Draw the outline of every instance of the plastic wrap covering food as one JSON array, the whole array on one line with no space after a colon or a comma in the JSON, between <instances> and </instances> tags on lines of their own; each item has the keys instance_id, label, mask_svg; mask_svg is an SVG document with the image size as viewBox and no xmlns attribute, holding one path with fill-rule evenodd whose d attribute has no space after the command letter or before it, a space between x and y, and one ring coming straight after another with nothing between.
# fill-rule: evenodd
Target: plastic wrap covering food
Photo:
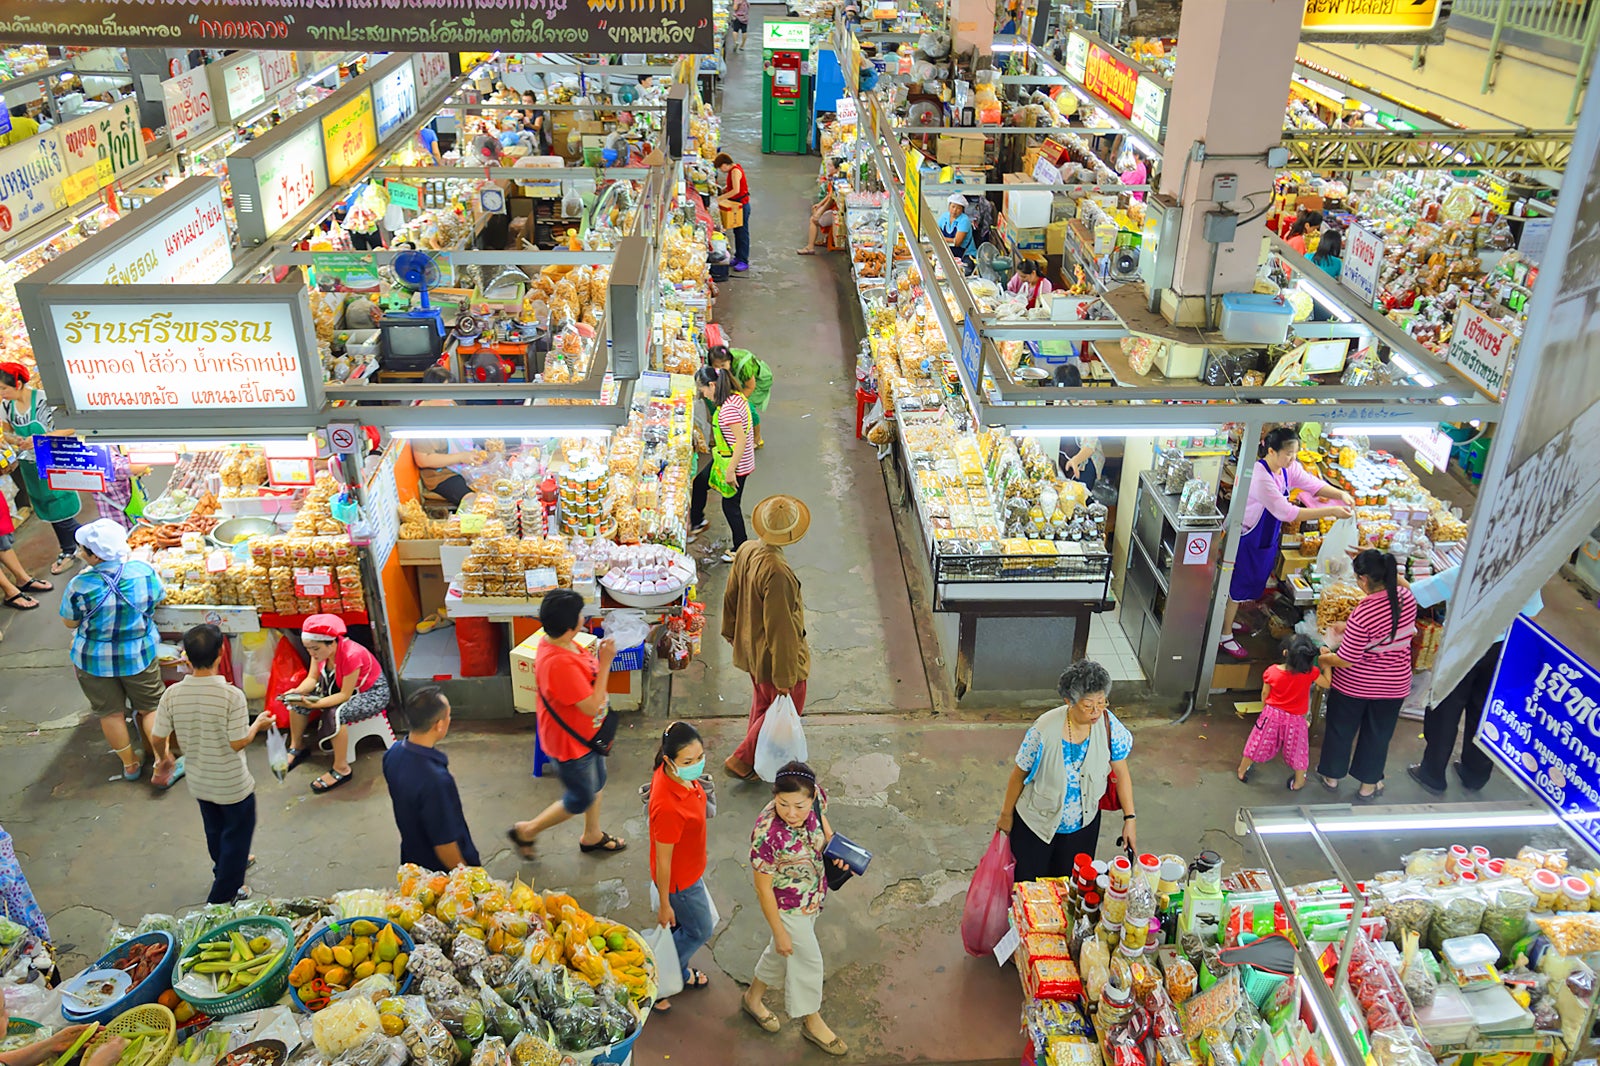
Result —
<instances>
[{"instance_id":1,"label":"plastic wrap covering food","mask_svg":"<svg viewBox=\"0 0 1600 1066\"><path fill-rule=\"evenodd\" d=\"M1478 885L1459 884L1446 886L1435 890L1432 895L1437 909L1426 940L1429 947L1436 951L1440 949L1444 941L1459 937L1471 936L1479 931L1487 905L1484 894Z\"/></svg>"},{"instance_id":2,"label":"plastic wrap covering food","mask_svg":"<svg viewBox=\"0 0 1600 1066\"><path fill-rule=\"evenodd\" d=\"M1183 484L1180 502L1180 513L1187 516L1209 516L1214 514L1216 510L1213 494L1206 482L1197 478L1191 478Z\"/></svg>"}]
</instances>

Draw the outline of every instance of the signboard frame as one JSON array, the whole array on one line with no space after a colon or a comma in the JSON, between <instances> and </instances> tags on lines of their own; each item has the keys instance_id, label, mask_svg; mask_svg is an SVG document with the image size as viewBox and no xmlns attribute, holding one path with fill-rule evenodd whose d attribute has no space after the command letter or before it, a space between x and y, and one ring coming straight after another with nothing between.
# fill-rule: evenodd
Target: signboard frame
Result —
<instances>
[{"instance_id":1,"label":"signboard frame","mask_svg":"<svg viewBox=\"0 0 1600 1066\"><path fill-rule=\"evenodd\" d=\"M1379 278L1384 264L1384 242L1378 235L1353 222L1346 230L1343 263L1338 279L1344 287L1364 299L1368 307L1377 299Z\"/></svg>"},{"instance_id":2,"label":"signboard frame","mask_svg":"<svg viewBox=\"0 0 1600 1066\"><path fill-rule=\"evenodd\" d=\"M40 284L37 275L16 286L43 386L72 427L83 435L145 433L158 440L177 436L231 436L254 429L308 431L316 426L324 405L323 374L305 285L299 281L271 284L162 285L153 301L150 287ZM259 407L207 406L112 411L80 407L65 367L63 351L53 323L58 310L69 313L143 302L150 315L199 306L213 308L220 315L271 309L286 314L294 332L282 346L296 354L303 403L293 406ZM110 227L79 247L100 251L98 240L108 234L121 239ZM159 383L164 386L187 387L181 380L170 375ZM173 429L175 411L183 411L181 431Z\"/></svg>"},{"instance_id":3,"label":"signboard frame","mask_svg":"<svg viewBox=\"0 0 1600 1066\"><path fill-rule=\"evenodd\" d=\"M217 113L212 98L210 77L204 67L195 67L161 83L163 108L167 123L169 141L175 147L184 147L217 127Z\"/></svg>"},{"instance_id":4,"label":"signboard frame","mask_svg":"<svg viewBox=\"0 0 1600 1066\"><path fill-rule=\"evenodd\" d=\"M1324 35L1362 34L1367 35L1424 34L1436 29L1446 0L1413 0L1403 5L1396 2L1394 12L1388 14L1352 11L1346 13L1345 8L1354 6L1351 0L1309 0L1302 18L1302 31L1307 34Z\"/></svg>"},{"instance_id":5,"label":"signboard frame","mask_svg":"<svg viewBox=\"0 0 1600 1066\"><path fill-rule=\"evenodd\" d=\"M1491 399L1500 400L1507 392L1511 364L1518 347L1518 338L1487 314L1464 301L1459 306L1450 341L1443 354L1444 360L1471 381L1478 390Z\"/></svg>"},{"instance_id":6,"label":"signboard frame","mask_svg":"<svg viewBox=\"0 0 1600 1066\"><path fill-rule=\"evenodd\" d=\"M167 245L167 237L158 232L165 228L179 235L187 228L186 216L211 208L220 226L230 270L233 262L220 179L196 174L133 212L120 221L117 241L101 241L91 238L57 257L18 285L18 289L45 284L67 285L178 284L176 279L141 280L144 275L132 276L148 257L158 258L153 271L159 272L174 255ZM163 241L159 256L153 247L134 257L135 265L117 269L118 259L126 262L144 239ZM129 276L127 281L116 280L119 275Z\"/></svg>"},{"instance_id":7,"label":"signboard frame","mask_svg":"<svg viewBox=\"0 0 1600 1066\"><path fill-rule=\"evenodd\" d=\"M339 185L377 152L380 140L377 128L375 89L380 78L368 85L354 90L350 96L336 107L321 113L319 121L323 144L323 156L329 186Z\"/></svg>"},{"instance_id":8,"label":"signboard frame","mask_svg":"<svg viewBox=\"0 0 1600 1066\"><path fill-rule=\"evenodd\" d=\"M1089 95L1125 119L1131 119L1134 113L1140 72L1111 49L1097 43L1091 43L1088 48L1082 85ZM1113 83L1106 75L1113 71L1118 82L1131 81L1125 93L1121 92L1121 85Z\"/></svg>"}]
</instances>

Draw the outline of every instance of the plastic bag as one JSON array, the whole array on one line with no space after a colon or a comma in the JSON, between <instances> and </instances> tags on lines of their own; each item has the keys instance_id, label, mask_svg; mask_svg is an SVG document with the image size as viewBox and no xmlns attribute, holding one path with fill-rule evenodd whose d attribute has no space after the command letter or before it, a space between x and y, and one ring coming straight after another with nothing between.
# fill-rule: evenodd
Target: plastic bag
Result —
<instances>
[{"instance_id":1,"label":"plastic bag","mask_svg":"<svg viewBox=\"0 0 1600 1066\"><path fill-rule=\"evenodd\" d=\"M619 652L634 648L646 642L649 638L651 627L643 611L633 610L609 610L604 612L604 635L612 640Z\"/></svg>"},{"instance_id":2,"label":"plastic bag","mask_svg":"<svg viewBox=\"0 0 1600 1066\"><path fill-rule=\"evenodd\" d=\"M1506 878L1481 885L1487 902L1479 930L1491 939L1499 951L1502 963L1513 963L1512 952L1516 943L1522 939L1528 928L1528 917L1535 904L1536 897L1532 890L1518 880Z\"/></svg>"},{"instance_id":3,"label":"plastic bag","mask_svg":"<svg viewBox=\"0 0 1600 1066\"><path fill-rule=\"evenodd\" d=\"M1006 834L996 830L973 875L964 905L961 928L963 946L969 955L980 957L991 953L1008 929L1015 864Z\"/></svg>"},{"instance_id":4,"label":"plastic bag","mask_svg":"<svg viewBox=\"0 0 1600 1066\"><path fill-rule=\"evenodd\" d=\"M772 782L778 770L789 761L805 761L809 755L800 715L792 699L786 695L779 695L768 708L759 734L755 756L755 770L764 781Z\"/></svg>"},{"instance_id":5,"label":"plastic bag","mask_svg":"<svg viewBox=\"0 0 1600 1066\"><path fill-rule=\"evenodd\" d=\"M269 727L266 743L270 769L279 782L285 781L288 769L287 741L276 725Z\"/></svg>"},{"instance_id":6,"label":"plastic bag","mask_svg":"<svg viewBox=\"0 0 1600 1066\"><path fill-rule=\"evenodd\" d=\"M670 928L666 926L656 925L641 932L642 938L650 949L655 959L658 986L657 997L663 999L677 995L683 989L682 969Z\"/></svg>"},{"instance_id":7,"label":"plastic bag","mask_svg":"<svg viewBox=\"0 0 1600 1066\"><path fill-rule=\"evenodd\" d=\"M1477 886L1459 885L1439 889L1432 895L1438 908L1427 937L1428 946L1436 952L1440 950L1444 941L1478 932L1487 906L1486 898Z\"/></svg>"},{"instance_id":8,"label":"plastic bag","mask_svg":"<svg viewBox=\"0 0 1600 1066\"><path fill-rule=\"evenodd\" d=\"M1360 538L1355 518L1341 518L1336 521L1325 536L1317 555L1318 570L1332 578L1339 578L1353 573L1350 550L1359 546Z\"/></svg>"}]
</instances>

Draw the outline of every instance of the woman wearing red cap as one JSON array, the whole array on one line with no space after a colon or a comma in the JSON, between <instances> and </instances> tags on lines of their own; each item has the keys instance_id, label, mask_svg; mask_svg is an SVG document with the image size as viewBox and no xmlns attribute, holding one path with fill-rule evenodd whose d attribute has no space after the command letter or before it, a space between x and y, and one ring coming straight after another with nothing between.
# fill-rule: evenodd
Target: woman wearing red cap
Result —
<instances>
[{"instance_id":1,"label":"woman wearing red cap","mask_svg":"<svg viewBox=\"0 0 1600 1066\"><path fill-rule=\"evenodd\" d=\"M341 786L354 776L349 760L348 725L388 712L391 691L378 661L371 651L347 638L345 623L333 614L316 614L307 618L300 633L312 666L305 680L281 698L291 711L290 730L289 769L296 767L310 752L302 745L313 712L320 712L315 737L320 748L333 754L333 769L313 782L310 789L320 794Z\"/></svg>"}]
</instances>

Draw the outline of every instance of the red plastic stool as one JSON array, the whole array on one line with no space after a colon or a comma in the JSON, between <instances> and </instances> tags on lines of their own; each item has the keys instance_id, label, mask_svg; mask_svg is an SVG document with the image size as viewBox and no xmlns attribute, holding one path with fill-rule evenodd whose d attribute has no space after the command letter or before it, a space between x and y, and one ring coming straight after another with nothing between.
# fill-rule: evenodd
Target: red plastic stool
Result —
<instances>
[{"instance_id":1,"label":"red plastic stool","mask_svg":"<svg viewBox=\"0 0 1600 1066\"><path fill-rule=\"evenodd\" d=\"M869 407L879 400L878 394L864 390L858 387L855 394L856 398L855 438L859 440L863 438L863 423L865 414Z\"/></svg>"}]
</instances>

